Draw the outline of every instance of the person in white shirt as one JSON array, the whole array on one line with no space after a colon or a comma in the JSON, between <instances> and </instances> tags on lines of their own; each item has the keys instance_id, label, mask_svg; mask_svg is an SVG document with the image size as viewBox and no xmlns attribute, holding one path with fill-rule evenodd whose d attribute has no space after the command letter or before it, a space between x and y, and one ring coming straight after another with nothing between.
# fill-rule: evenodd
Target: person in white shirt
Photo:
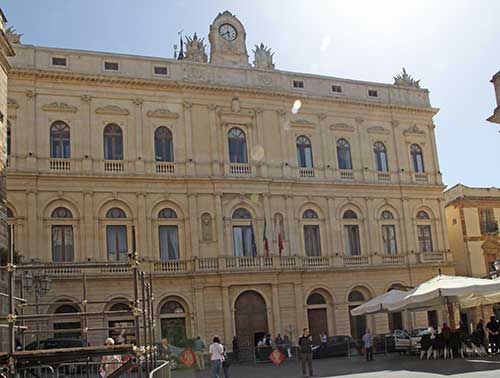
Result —
<instances>
[{"instance_id":1,"label":"person in white shirt","mask_svg":"<svg viewBox=\"0 0 500 378\"><path fill-rule=\"evenodd\" d=\"M220 342L219 336L215 336L212 343L209 347L209 351L210 359L213 365L212 372L212 378L221 378L221 373L222 363L224 359L223 355L224 353L224 349Z\"/></svg>"}]
</instances>

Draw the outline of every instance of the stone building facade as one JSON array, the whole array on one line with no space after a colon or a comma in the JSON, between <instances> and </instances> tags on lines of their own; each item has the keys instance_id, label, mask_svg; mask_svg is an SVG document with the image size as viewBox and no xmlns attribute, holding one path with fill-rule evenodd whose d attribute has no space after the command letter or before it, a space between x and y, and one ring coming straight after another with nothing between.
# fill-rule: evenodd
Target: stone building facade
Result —
<instances>
[{"instance_id":1,"label":"stone building facade","mask_svg":"<svg viewBox=\"0 0 500 378\"><path fill-rule=\"evenodd\" d=\"M494 87L497 106L494 110L493 114L486 120L491 121L489 122L500 124L500 71L499 71L492 77L491 82L493 83Z\"/></svg>"},{"instance_id":2,"label":"stone building facade","mask_svg":"<svg viewBox=\"0 0 500 378\"><path fill-rule=\"evenodd\" d=\"M309 325L315 338L321 333L358 335L367 324L379 333L391 328L420 326L437 321L437 314L351 317L348 309L393 287L411 286L442 272L454 272L446 232L443 190L436 149L433 118L438 110L430 106L428 92L404 72L390 85L275 70L270 48L256 45L254 66L250 66L242 23L228 11L217 16L209 30L210 58L208 63L204 39L190 38L184 59L167 59L22 45L17 45L9 87L9 118L12 125L8 190L9 218L16 247L23 255L43 261L104 261L125 259L127 251L137 249L144 269L153 274L157 323L156 336L166 335L179 345L185 337L221 335L226 342L238 334L241 348L253 346L262 333L291 334L294 341L300 328ZM130 276L115 270L102 270L88 275L89 292L98 300L129 300L132 291ZM82 293L78 270L54 269L52 288L44 300L74 300ZM90 325L127 324L131 319L97 319ZM91 335L93 343L102 343L105 333ZM112 305L89 305L89 309L110 309ZM58 305L42 306L42 311L58 311ZM48 330L62 326L48 322Z\"/></svg>"}]
</instances>

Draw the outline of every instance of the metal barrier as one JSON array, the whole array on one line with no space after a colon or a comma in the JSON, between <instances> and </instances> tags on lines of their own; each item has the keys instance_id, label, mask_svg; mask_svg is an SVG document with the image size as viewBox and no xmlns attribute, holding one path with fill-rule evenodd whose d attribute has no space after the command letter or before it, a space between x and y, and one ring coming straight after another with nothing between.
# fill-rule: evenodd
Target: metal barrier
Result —
<instances>
[{"instance_id":1,"label":"metal barrier","mask_svg":"<svg viewBox=\"0 0 500 378\"><path fill-rule=\"evenodd\" d=\"M170 361L157 361L160 365L151 371L149 375L149 378L171 378L171 376Z\"/></svg>"},{"instance_id":2,"label":"metal barrier","mask_svg":"<svg viewBox=\"0 0 500 378\"><path fill-rule=\"evenodd\" d=\"M45 365L41 365L41 366L26 368L17 369L17 378L57 378L56 371L51 366Z\"/></svg>"}]
</instances>

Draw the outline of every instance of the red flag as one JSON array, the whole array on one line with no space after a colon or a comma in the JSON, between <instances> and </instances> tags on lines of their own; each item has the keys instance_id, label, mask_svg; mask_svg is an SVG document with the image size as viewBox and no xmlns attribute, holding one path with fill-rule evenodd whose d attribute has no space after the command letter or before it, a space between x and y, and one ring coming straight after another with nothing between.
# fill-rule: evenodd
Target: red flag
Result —
<instances>
[{"instance_id":1,"label":"red flag","mask_svg":"<svg viewBox=\"0 0 500 378\"><path fill-rule=\"evenodd\" d=\"M280 229L278 236L278 244L279 252L279 256L282 256L283 249L284 249L282 236L281 231Z\"/></svg>"},{"instance_id":2,"label":"red flag","mask_svg":"<svg viewBox=\"0 0 500 378\"><path fill-rule=\"evenodd\" d=\"M181 355L180 355L179 359L185 366L190 367L195 363L195 359L196 359L195 355L191 349L185 349Z\"/></svg>"},{"instance_id":3,"label":"red flag","mask_svg":"<svg viewBox=\"0 0 500 378\"><path fill-rule=\"evenodd\" d=\"M280 365L285 358L285 355L277 348L275 348L269 356L269 358L276 366Z\"/></svg>"},{"instance_id":4,"label":"red flag","mask_svg":"<svg viewBox=\"0 0 500 378\"><path fill-rule=\"evenodd\" d=\"M267 225L265 220L264 225L264 233L263 237L265 253L266 257L269 257L269 245L267 237Z\"/></svg>"}]
</instances>

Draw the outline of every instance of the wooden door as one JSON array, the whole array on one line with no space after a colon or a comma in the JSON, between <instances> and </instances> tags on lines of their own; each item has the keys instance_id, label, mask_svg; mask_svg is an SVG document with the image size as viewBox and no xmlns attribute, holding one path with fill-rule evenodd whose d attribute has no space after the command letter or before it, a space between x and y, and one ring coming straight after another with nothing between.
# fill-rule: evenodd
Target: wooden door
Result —
<instances>
[{"instance_id":1,"label":"wooden door","mask_svg":"<svg viewBox=\"0 0 500 378\"><path fill-rule=\"evenodd\" d=\"M258 341L256 336L268 333L267 312L266 305L260 294L252 291L248 291L241 294L238 298L235 304L235 313L236 335L238 339L238 345L241 351L248 350L253 350L253 349ZM229 338L230 334L225 337Z\"/></svg>"},{"instance_id":2,"label":"wooden door","mask_svg":"<svg viewBox=\"0 0 500 378\"><path fill-rule=\"evenodd\" d=\"M328 333L328 328L327 311L324 307L319 309L308 309L308 319L309 331L313 339L314 345L319 345L321 342L321 337L320 337L322 333Z\"/></svg>"}]
</instances>

